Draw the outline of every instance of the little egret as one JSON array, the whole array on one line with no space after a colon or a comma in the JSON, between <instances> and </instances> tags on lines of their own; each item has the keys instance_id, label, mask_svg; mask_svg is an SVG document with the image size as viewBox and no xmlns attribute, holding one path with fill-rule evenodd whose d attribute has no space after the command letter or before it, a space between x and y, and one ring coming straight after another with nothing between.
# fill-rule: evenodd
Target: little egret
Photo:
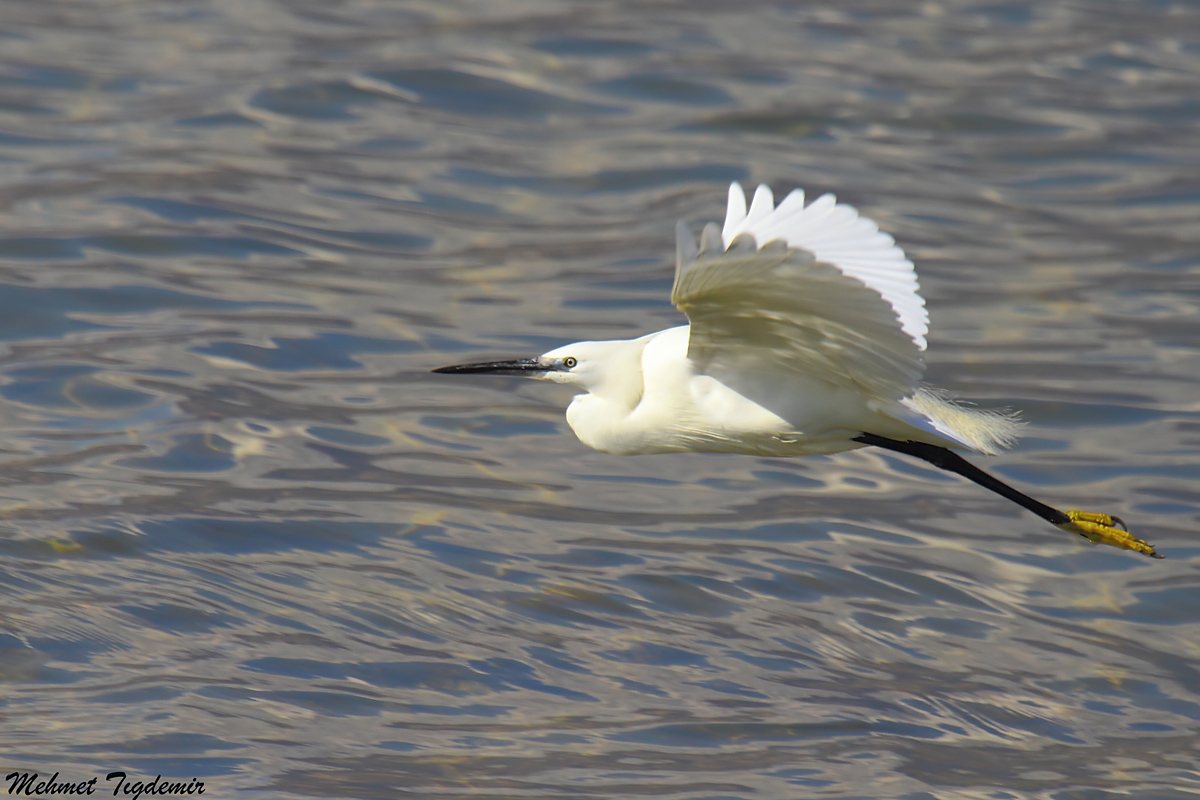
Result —
<instances>
[{"instance_id":1,"label":"little egret","mask_svg":"<svg viewBox=\"0 0 1200 800\"><path fill-rule=\"evenodd\" d=\"M730 186L725 225L707 224L698 244L683 221L677 225L677 263L671 299L691 323L628 340L578 342L535 357L441 367L436 373L520 375L566 384L583 391L568 406L565 418L582 443L604 452L623 455L698 451L777 456L822 455L871 445L915 457L966 478L1014 502L1060 528L1098 542L1161 558L1152 546L1130 534L1122 520L1102 513L1057 509L1036 501L969 463L949 448L993 455L1013 443L1020 425L1012 415L956 405L943 393L920 384L929 320L913 266L891 236L828 193L806 206L802 190L793 191L776 207L769 187L760 184L748 209L741 185Z\"/></svg>"}]
</instances>

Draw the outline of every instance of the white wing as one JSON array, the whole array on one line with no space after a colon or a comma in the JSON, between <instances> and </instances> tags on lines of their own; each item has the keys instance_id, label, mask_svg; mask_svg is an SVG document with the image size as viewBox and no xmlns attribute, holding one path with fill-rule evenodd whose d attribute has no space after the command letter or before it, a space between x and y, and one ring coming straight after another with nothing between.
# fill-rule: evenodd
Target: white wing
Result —
<instances>
[{"instance_id":1,"label":"white wing","mask_svg":"<svg viewBox=\"0 0 1200 800\"><path fill-rule=\"evenodd\" d=\"M819 260L833 265L846 275L856 278L880 294L894 309L902 327L922 351L926 349L925 335L928 331L928 315L919 288L913 264L888 234L881 232L872 220L860 216L854 207L838 203L833 194L824 194L805 208L803 190L794 190L775 208L770 187L759 185L747 214L744 192L738 183L730 185L726 220L722 232L723 243L727 248L738 235L749 232L760 245L781 238L790 246L810 252Z\"/></svg>"},{"instance_id":2,"label":"white wing","mask_svg":"<svg viewBox=\"0 0 1200 800\"><path fill-rule=\"evenodd\" d=\"M864 392L871 398L894 402L913 395L923 370L922 352L928 323L912 267L892 239L848 206L840 206L828 195L804 209L802 193L794 192L776 210L768 187L760 187L747 215L740 186L731 186L729 210L723 233L714 223L706 227L699 248L682 222L678 229L678 261L672 301L687 314L691 323L688 355L702 372L793 372Z\"/></svg>"}]
</instances>

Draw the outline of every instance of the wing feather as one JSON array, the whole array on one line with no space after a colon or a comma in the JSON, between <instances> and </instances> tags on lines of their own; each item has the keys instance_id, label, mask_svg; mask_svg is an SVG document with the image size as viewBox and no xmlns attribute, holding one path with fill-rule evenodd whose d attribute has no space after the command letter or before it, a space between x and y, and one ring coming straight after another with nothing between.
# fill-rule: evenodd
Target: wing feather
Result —
<instances>
[{"instance_id":1,"label":"wing feather","mask_svg":"<svg viewBox=\"0 0 1200 800\"><path fill-rule=\"evenodd\" d=\"M859 215L854 207L838 203L832 194L823 195L804 207L804 193L800 190L792 191L778 207L772 208L772 193L767 186L758 186L748 215L731 213L745 207L744 192L736 182L730 188L727 217L722 233L726 247L740 234L749 233L760 243L782 238L789 246L810 252L819 260L832 264L845 274L858 279L878 292L894 309L902 327L921 350L925 349L928 330L928 317L913 266L891 236L880 231L874 222Z\"/></svg>"},{"instance_id":2,"label":"wing feather","mask_svg":"<svg viewBox=\"0 0 1200 800\"><path fill-rule=\"evenodd\" d=\"M739 184L732 183L729 190L726 218L722 234L724 241L731 242L734 237L731 232L744 221L747 212L744 194Z\"/></svg>"},{"instance_id":3,"label":"wing feather","mask_svg":"<svg viewBox=\"0 0 1200 800\"><path fill-rule=\"evenodd\" d=\"M705 372L732 370L771 371L783 369L862 391L885 402L911 396L924 369L922 354L927 321L912 268L892 239L850 207L837 205L832 195L825 195L805 208L803 193L795 190L775 209L769 188L759 187L747 211L741 187L731 186L726 223L721 230L713 223L705 228L699 248L685 225L678 226L678 261L672 300L690 319L689 357Z\"/></svg>"}]
</instances>

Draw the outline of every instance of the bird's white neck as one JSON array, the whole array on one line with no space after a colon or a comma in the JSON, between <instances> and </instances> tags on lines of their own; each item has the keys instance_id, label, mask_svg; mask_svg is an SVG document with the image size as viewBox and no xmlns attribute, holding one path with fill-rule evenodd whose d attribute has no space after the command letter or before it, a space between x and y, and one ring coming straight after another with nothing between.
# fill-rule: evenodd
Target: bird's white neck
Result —
<instances>
[{"instance_id":1,"label":"bird's white neck","mask_svg":"<svg viewBox=\"0 0 1200 800\"><path fill-rule=\"evenodd\" d=\"M575 396L567 411L567 421L582 443L600 451L618 453L627 451L622 442L629 433L629 419L644 397L644 380L642 355L647 339L643 339L591 343L592 347L604 346L604 358L588 358L589 371L583 386L588 392Z\"/></svg>"}]
</instances>

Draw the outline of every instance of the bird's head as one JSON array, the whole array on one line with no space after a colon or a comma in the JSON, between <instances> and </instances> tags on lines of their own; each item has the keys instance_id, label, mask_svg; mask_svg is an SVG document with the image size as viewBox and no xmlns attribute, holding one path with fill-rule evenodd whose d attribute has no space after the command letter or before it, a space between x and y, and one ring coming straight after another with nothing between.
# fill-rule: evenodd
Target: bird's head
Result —
<instances>
[{"instance_id":1,"label":"bird's head","mask_svg":"<svg viewBox=\"0 0 1200 800\"><path fill-rule=\"evenodd\" d=\"M643 340L580 342L554 349L538 357L474 363L443 367L432 371L443 374L492 374L525 376L573 386L593 394L626 395L635 390L640 397L642 382L640 357L644 344Z\"/></svg>"}]
</instances>

